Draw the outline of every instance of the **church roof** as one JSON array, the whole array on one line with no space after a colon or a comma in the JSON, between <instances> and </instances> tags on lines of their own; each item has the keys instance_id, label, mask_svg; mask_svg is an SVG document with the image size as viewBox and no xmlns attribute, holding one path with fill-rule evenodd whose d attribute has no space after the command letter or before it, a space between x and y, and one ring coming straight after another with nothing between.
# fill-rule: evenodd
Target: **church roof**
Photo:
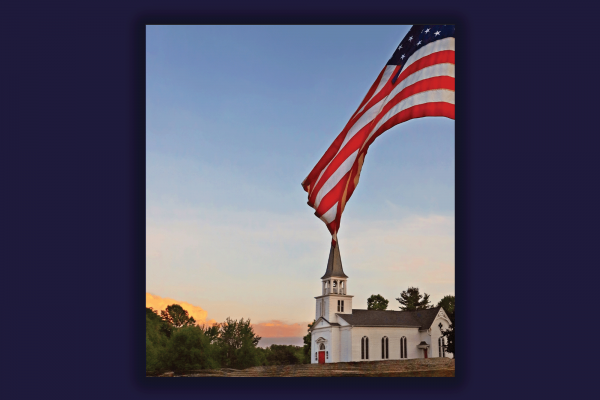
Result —
<instances>
[{"instance_id":1,"label":"church roof","mask_svg":"<svg viewBox=\"0 0 600 400\"><path fill-rule=\"evenodd\" d=\"M340 253L339 248L339 242L335 247L332 245L329 256L327 267L325 274L321 279L332 277L337 277L348 278L343 271Z\"/></svg>"},{"instance_id":2,"label":"church roof","mask_svg":"<svg viewBox=\"0 0 600 400\"><path fill-rule=\"evenodd\" d=\"M353 309L351 314L344 314L338 313L337 316L343 319L353 326L399 326L412 327L424 329L429 329L441 307L437 307L429 309L417 311L404 311L382 310L367 310Z\"/></svg>"}]
</instances>

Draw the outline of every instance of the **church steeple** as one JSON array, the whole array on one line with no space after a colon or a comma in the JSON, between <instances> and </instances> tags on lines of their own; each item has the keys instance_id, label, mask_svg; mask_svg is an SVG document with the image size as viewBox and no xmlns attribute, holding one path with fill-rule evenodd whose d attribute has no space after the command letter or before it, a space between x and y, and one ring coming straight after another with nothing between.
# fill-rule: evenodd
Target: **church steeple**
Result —
<instances>
[{"instance_id":1,"label":"church steeple","mask_svg":"<svg viewBox=\"0 0 600 400\"><path fill-rule=\"evenodd\" d=\"M331 246L326 272L321 278L322 282L322 291L321 296L316 297L317 302L315 319L324 318L330 323L337 323L337 314L345 314L352 313L352 296L347 294L347 276L343 270L338 240L335 246Z\"/></svg>"}]
</instances>

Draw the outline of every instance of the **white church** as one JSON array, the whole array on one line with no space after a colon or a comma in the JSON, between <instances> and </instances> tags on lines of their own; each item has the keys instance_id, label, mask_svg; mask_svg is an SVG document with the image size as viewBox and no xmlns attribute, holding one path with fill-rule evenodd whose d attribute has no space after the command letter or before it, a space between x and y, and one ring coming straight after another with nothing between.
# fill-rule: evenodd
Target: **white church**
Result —
<instances>
[{"instance_id":1,"label":"white church","mask_svg":"<svg viewBox=\"0 0 600 400\"><path fill-rule=\"evenodd\" d=\"M435 357L452 357L445 353L442 346L443 340L441 329L448 329L451 321L441 307L418 311L405 311L352 309L352 296L348 295L347 276L343 271L338 243L331 249L325 274L322 278L322 294L316 297L316 322L310 329L312 338L311 345L312 363L324 363L393 360Z\"/></svg>"}]
</instances>

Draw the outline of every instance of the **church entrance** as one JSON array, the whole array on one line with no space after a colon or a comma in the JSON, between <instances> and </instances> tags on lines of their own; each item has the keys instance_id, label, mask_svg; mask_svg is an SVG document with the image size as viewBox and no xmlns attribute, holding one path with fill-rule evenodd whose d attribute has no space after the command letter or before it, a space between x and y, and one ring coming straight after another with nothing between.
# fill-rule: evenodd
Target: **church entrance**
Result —
<instances>
[{"instance_id":1,"label":"church entrance","mask_svg":"<svg viewBox=\"0 0 600 400\"><path fill-rule=\"evenodd\" d=\"M324 364L325 362L325 351L319 351L318 358L318 363L320 364Z\"/></svg>"}]
</instances>

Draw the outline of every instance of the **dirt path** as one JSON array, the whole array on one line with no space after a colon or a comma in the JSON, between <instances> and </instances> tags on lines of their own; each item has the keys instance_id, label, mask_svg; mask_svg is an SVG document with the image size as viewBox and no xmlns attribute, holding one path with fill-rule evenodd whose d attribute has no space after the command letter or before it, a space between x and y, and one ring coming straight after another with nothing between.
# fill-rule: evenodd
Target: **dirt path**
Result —
<instances>
[{"instance_id":1,"label":"dirt path","mask_svg":"<svg viewBox=\"0 0 600 400\"><path fill-rule=\"evenodd\" d=\"M432 358L428 359L399 360L326 364L310 364L254 367L243 370L228 369L192 371L184 375L173 375L177 377L326 377L349 376L355 377L364 376L395 377L455 377L455 363L453 359L441 358Z\"/></svg>"}]
</instances>

